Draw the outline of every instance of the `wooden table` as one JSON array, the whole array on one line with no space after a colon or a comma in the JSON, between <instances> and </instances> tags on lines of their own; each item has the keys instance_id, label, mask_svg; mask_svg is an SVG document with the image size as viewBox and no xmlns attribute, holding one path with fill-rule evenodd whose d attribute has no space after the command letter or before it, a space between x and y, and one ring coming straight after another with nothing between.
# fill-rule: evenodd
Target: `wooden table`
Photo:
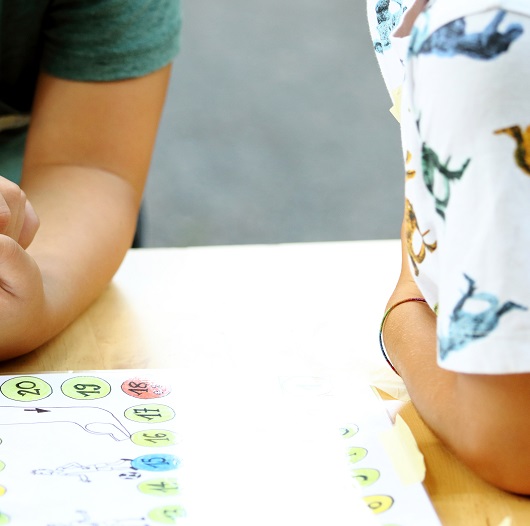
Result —
<instances>
[{"instance_id":1,"label":"wooden table","mask_svg":"<svg viewBox=\"0 0 530 526\"><path fill-rule=\"evenodd\" d=\"M406 389L381 359L377 338L378 327L386 300L394 285L399 269L399 244L393 241L380 241L168 249L143 249L131 250L111 285L91 308L57 338L30 354L1 364L0 373L77 370L183 367L325 374L335 371L363 371L373 384L396 398L406 399ZM451 526L498 526L508 516L515 525L530 525L530 500L504 493L479 480L455 459L436 439L408 403L401 411L426 459L427 471L425 485L443 524Z\"/></svg>"}]
</instances>

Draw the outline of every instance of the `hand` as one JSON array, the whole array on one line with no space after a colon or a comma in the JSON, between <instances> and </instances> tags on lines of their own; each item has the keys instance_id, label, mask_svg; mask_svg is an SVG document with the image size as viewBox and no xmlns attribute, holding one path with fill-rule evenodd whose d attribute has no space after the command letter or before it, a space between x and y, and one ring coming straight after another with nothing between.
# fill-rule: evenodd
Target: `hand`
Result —
<instances>
[{"instance_id":1,"label":"hand","mask_svg":"<svg viewBox=\"0 0 530 526\"><path fill-rule=\"evenodd\" d=\"M32 206L19 186L0 176L0 335L0 360L9 358L34 347L35 336L46 327L44 311L44 289L41 273L35 261L25 250L32 242L40 225L39 220Z\"/></svg>"},{"instance_id":2,"label":"hand","mask_svg":"<svg viewBox=\"0 0 530 526\"><path fill-rule=\"evenodd\" d=\"M40 342L43 332L46 333L48 327L44 289L41 273L35 261L13 238L0 234L0 335L0 360L9 358L30 350L36 346L36 342Z\"/></svg>"},{"instance_id":3,"label":"hand","mask_svg":"<svg viewBox=\"0 0 530 526\"><path fill-rule=\"evenodd\" d=\"M39 227L39 220L31 204L27 199L25 194L18 185L0 176L0 233L9 237L15 241L24 249L30 245Z\"/></svg>"}]
</instances>

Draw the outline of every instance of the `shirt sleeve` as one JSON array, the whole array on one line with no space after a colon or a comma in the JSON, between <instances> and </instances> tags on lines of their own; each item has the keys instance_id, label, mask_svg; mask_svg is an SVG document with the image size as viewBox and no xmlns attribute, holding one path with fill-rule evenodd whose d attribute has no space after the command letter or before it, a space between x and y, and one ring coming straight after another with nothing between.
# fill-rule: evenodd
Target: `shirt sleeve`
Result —
<instances>
[{"instance_id":1,"label":"shirt sleeve","mask_svg":"<svg viewBox=\"0 0 530 526\"><path fill-rule=\"evenodd\" d=\"M367 17L372 43L380 70L392 102L396 111L400 102L401 90L404 78L404 61L407 51L408 38L396 38L394 34L403 21L407 11L415 0L367 0ZM395 117L399 119L399 115L391 110Z\"/></svg>"},{"instance_id":2,"label":"shirt sleeve","mask_svg":"<svg viewBox=\"0 0 530 526\"><path fill-rule=\"evenodd\" d=\"M139 77L154 71L170 63L178 51L181 21L179 0L56 0L51 2L44 21L42 67L47 72L57 77L82 81L107 81Z\"/></svg>"},{"instance_id":3,"label":"shirt sleeve","mask_svg":"<svg viewBox=\"0 0 530 526\"><path fill-rule=\"evenodd\" d=\"M414 223L424 249L427 235L434 252L415 255L415 269L420 289L428 272L428 260L437 261L431 268L429 279L436 283L438 292L438 363L444 368L464 373L499 374L530 372L530 223L528 214L530 199L530 104L528 96L530 88L530 7L527 14L503 9L502 2L483 1L477 11L464 13L463 3L453 2L457 9L452 15L448 8L451 2L436 2L417 23L412 39L407 69L407 82L410 88L411 109L418 134L416 153L418 170L414 178L407 182L407 195L414 212Z\"/></svg>"}]
</instances>

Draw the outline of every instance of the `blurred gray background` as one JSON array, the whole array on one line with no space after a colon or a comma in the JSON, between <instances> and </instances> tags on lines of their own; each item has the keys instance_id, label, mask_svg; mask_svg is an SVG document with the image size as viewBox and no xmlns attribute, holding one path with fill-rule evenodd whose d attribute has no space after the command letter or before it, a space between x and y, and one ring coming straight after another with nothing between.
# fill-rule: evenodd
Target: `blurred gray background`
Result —
<instances>
[{"instance_id":1,"label":"blurred gray background","mask_svg":"<svg viewBox=\"0 0 530 526\"><path fill-rule=\"evenodd\" d=\"M174 64L172 78L146 193L144 209L144 245L151 247L378 239L399 237L402 208L402 172L398 124L389 113L390 101L379 72L367 27L364 1L351 0L184 0L184 21L181 52Z\"/></svg>"}]
</instances>

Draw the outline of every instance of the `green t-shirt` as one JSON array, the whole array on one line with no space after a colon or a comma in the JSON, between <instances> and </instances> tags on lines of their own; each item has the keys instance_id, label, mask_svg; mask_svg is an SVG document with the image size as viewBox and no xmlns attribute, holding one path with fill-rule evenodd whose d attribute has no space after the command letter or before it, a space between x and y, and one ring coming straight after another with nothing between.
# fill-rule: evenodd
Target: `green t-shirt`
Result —
<instances>
[{"instance_id":1,"label":"green t-shirt","mask_svg":"<svg viewBox=\"0 0 530 526\"><path fill-rule=\"evenodd\" d=\"M178 51L180 24L180 0L0 0L0 175L19 181L25 130L29 119L38 74L41 69L54 76L71 80L88 81L111 81L142 76L169 64Z\"/></svg>"}]
</instances>

